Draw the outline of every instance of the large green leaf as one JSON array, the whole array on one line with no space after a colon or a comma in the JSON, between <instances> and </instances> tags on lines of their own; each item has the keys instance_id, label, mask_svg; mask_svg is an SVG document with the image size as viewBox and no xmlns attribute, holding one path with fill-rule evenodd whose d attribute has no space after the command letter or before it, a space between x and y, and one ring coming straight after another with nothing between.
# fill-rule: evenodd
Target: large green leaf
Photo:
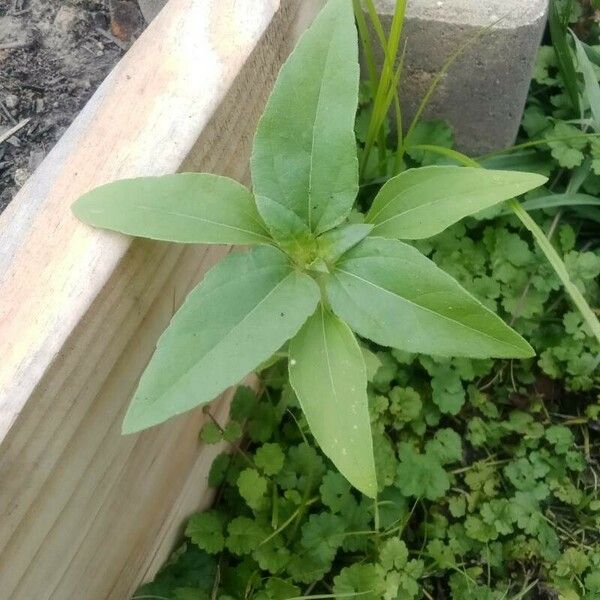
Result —
<instances>
[{"instance_id":1,"label":"large green leaf","mask_svg":"<svg viewBox=\"0 0 600 600\"><path fill-rule=\"evenodd\" d=\"M321 305L290 343L289 352L289 377L307 419L310 429L321 448L351 484L368 496L375 497L377 489L373 447L368 406L366 369L361 349L348 326Z\"/></svg>"},{"instance_id":2,"label":"large green leaf","mask_svg":"<svg viewBox=\"0 0 600 600\"><path fill-rule=\"evenodd\" d=\"M381 344L413 352L447 356L464 356L477 358L494 357L530 357L534 352L526 341L466 291L452 278L414 248L402 242L380 238L367 238L342 258L328 282L326 290L334 312L343 319L360 335Z\"/></svg>"},{"instance_id":3,"label":"large green leaf","mask_svg":"<svg viewBox=\"0 0 600 600\"><path fill-rule=\"evenodd\" d=\"M375 225L371 235L402 239L419 239L433 236L465 217L542 185L548 179L541 175L511 171L493 171L471 167L432 166L408 170L389 180L380 190L365 220Z\"/></svg>"},{"instance_id":4,"label":"large green leaf","mask_svg":"<svg viewBox=\"0 0 600 600\"><path fill-rule=\"evenodd\" d=\"M251 163L253 183L259 211L274 235L282 236L280 231L288 229L292 221L285 213L290 211L300 218L296 227L301 235L303 223L311 232L321 233L342 222L349 212L358 190L358 168L354 130L354 120L357 107L359 77L357 36L353 16L352 3L348 0L329 0L311 27L304 35L282 68L256 132ZM274 204L279 204L287 210L275 210Z\"/></svg>"},{"instance_id":5,"label":"large green leaf","mask_svg":"<svg viewBox=\"0 0 600 600\"><path fill-rule=\"evenodd\" d=\"M315 309L320 295L318 286L309 276L293 269L285 255L273 247L260 247L249 252L232 254L212 269L188 297L159 341L156 351L141 380L123 424L123 432L130 433L144 429L213 399L228 387L236 383L269 357L294 335Z\"/></svg>"},{"instance_id":6,"label":"large green leaf","mask_svg":"<svg viewBox=\"0 0 600 600\"><path fill-rule=\"evenodd\" d=\"M577 60L584 79L584 96L590 106L595 131L600 131L600 87L595 69L593 64L588 57L583 45L574 33L570 32L575 44Z\"/></svg>"},{"instance_id":7,"label":"large green leaf","mask_svg":"<svg viewBox=\"0 0 600 600\"><path fill-rule=\"evenodd\" d=\"M149 177L117 181L94 189L81 197L73 206L74 214L83 221L91 225L131 235L159 240L188 243L247 244L269 244L270 237L257 211L252 194L242 185L231 179L210 174L186 173L159 177Z\"/></svg>"}]
</instances>

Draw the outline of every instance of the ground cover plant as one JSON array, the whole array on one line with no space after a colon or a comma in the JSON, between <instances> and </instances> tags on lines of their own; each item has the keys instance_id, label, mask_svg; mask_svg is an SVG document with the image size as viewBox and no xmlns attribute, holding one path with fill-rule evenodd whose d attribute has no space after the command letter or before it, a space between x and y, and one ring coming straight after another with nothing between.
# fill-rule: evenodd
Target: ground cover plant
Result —
<instances>
[{"instance_id":1,"label":"ground cover plant","mask_svg":"<svg viewBox=\"0 0 600 600\"><path fill-rule=\"evenodd\" d=\"M261 374L259 394L242 387L235 396L229 425L209 422L200 434L205 443L234 440L240 447L217 458L210 472L210 482L218 491L214 509L192 517L186 528L186 540L154 582L141 589L136 598L289 600L301 598L426 598L468 600L539 598L600 599L600 496L598 492L598 457L600 401L599 344L568 299L552 268L515 215L497 212L464 221L416 245L532 342L538 356L522 361L431 357L371 345L364 349L379 491L377 504L351 488L315 443L287 379L284 360ZM549 60L551 74L557 72L550 45L541 49L523 126L523 149L484 159L492 165L537 168L550 177L551 185L526 200L546 232L554 225L553 243L568 265L569 272L592 307L600 302L598 235L591 213L553 204L563 201L575 170L562 166L553 132L543 144L528 125L532 108L554 126L565 122L549 98L565 93L561 78L543 82ZM452 131L441 122L416 126L423 145L452 147ZM357 135L363 149L374 102L365 86L356 122ZM378 159L364 176L359 200L367 209L380 185L369 182L380 179ZM439 152L411 149L405 158L412 166L445 160ZM582 163L592 158L592 138L571 132L570 144L579 137ZM387 163L395 161L394 147L387 147ZM583 181L592 186L596 177L590 171ZM535 207L544 197L546 208Z\"/></svg>"},{"instance_id":2,"label":"ground cover plant","mask_svg":"<svg viewBox=\"0 0 600 600\"><path fill-rule=\"evenodd\" d=\"M235 396L229 424L210 421L200 433L204 443L235 442L233 453L219 455L210 472L210 484L218 490L214 509L192 517L186 528L186 540L152 584L143 587L135 598L182 600L292 600L301 598L440 599L600 598L600 503L597 468L600 403L599 344L591 326L564 290L564 278L548 261L548 249L534 244L530 231L510 208L496 203L484 212L421 237L409 238L411 245L527 339L537 354L520 360L441 356L419 348L392 349L362 334L358 347L364 366L375 471L376 501L358 485L335 452L323 444L288 370L287 352L296 361L293 348L283 350L259 376L259 393L241 387ZM600 300L595 158L591 85L599 79L593 62L597 31L576 12L578 5L559 2L554 8L553 45L542 48L523 125L523 141L510 152L471 159L452 150L452 132L445 124L416 122L405 136L392 134L378 114L394 107L395 71L387 69L388 85L363 85L355 125L361 171L357 208L350 216L348 226L365 225L360 214L373 215L394 183L394 173L486 173L475 165L539 172L549 183L527 195L523 205L536 217L535 227L546 231L556 255L564 258L567 277L593 314ZM575 103L567 103L566 59L571 59ZM308 271L331 275L331 264L325 259ZM577 27L587 63L568 27ZM350 250L350 257L372 236L371 231ZM471 170L447 166L467 162ZM386 47L397 33L379 41Z\"/></svg>"}]
</instances>

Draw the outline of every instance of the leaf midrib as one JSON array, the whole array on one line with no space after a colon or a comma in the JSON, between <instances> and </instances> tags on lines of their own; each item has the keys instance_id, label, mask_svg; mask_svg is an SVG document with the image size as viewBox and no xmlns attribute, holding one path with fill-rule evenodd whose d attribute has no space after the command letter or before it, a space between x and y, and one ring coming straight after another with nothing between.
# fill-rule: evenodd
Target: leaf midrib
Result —
<instances>
[{"instance_id":1,"label":"leaf midrib","mask_svg":"<svg viewBox=\"0 0 600 600\"><path fill-rule=\"evenodd\" d=\"M245 233L264 240L270 242L270 238L254 231L245 229L224 223L201 217L194 215L176 212L176 211L167 210L144 205L135 205L135 207L144 210L162 215L169 215L186 219L187 220L193 220Z\"/></svg>"},{"instance_id":2,"label":"leaf midrib","mask_svg":"<svg viewBox=\"0 0 600 600\"><path fill-rule=\"evenodd\" d=\"M153 404L160 401L172 388L180 383L184 379L188 377L193 370L197 367L199 363L207 360L224 342L230 338L233 332L241 327L246 320L251 317L260 306L265 302L284 284L296 273L291 269L290 272L263 297L248 313L244 315L242 319L232 325L224 336L195 362L173 382L165 392L147 404Z\"/></svg>"},{"instance_id":3,"label":"leaf midrib","mask_svg":"<svg viewBox=\"0 0 600 600\"><path fill-rule=\"evenodd\" d=\"M407 192L408 191L414 192L420 188L428 185L431 183L430 180L424 180L424 181L408 186L404 188L397 193L392 195L392 196L375 214L371 215L367 214L367 223L373 223L376 227L380 223L375 223L375 219L390 206L390 205L397 200L398 196ZM380 193L384 192L386 183L382 188ZM392 184L393 180L388 180L388 183ZM403 173L396 177L402 178ZM422 169L427 169L427 167L423 167ZM375 201L378 199L376 197Z\"/></svg>"},{"instance_id":4,"label":"leaf midrib","mask_svg":"<svg viewBox=\"0 0 600 600\"><path fill-rule=\"evenodd\" d=\"M462 200L476 198L478 193L476 189L467 193L462 192L462 193L455 195L450 195L435 199L418 205L398 213L386 219L375 224L374 229L383 226L384 224L399 218L404 217L412 212L425 209L439 202L451 202L457 200ZM494 189L499 189L511 186L511 182L496 186ZM493 203L496 204L507 200L511 198L506 198L503 200L497 200ZM417 186L416 186L410 190L414 190ZM494 204L487 206L488 207Z\"/></svg>"},{"instance_id":5,"label":"leaf midrib","mask_svg":"<svg viewBox=\"0 0 600 600\"><path fill-rule=\"evenodd\" d=\"M316 126L320 112L322 94L326 79L324 75L320 81L315 114L312 125L311 148L310 156L309 173L308 198L308 213L307 217L309 230L312 231L312 188L314 152L317 127ZM323 74L327 73L334 39L339 25L336 23L335 27L328 41L327 52L323 69Z\"/></svg>"},{"instance_id":6,"label":"leaf midrib","mask_svg":"<svg viewBox=\"0 0 600 600\"><path fill-rule=\"evenodd\" d=\"M404 297L396 293L386 289L355 274L338 268L337 271L359 280L366 284L384 292L385 293L401 300L422 310L430 313L437 317L444 319L456 325L488 338L499 343L513 348L522 353L522 349L507 341L502 340L473 327L449 317L443 314L423 306ZM343 288L343 282L338 279ZM351 298L353 296L349 294Z\"/></svg>"},{"instance_id":7,"label":"leaf midrib","mask_svg":"<svg viewBox=\"0 0 600 600\"><path fill-rule=\"evenodd\" d=\"M338 405L338 396L336 386L334 381L333 374L329 352L328 347L327 335L325 325L325 310L321 305L321 322L323 335L324 349L326 360L329 379L331 386L332 393L334 397L334 401L336 406Z\"/></svg>"}]
</instances>

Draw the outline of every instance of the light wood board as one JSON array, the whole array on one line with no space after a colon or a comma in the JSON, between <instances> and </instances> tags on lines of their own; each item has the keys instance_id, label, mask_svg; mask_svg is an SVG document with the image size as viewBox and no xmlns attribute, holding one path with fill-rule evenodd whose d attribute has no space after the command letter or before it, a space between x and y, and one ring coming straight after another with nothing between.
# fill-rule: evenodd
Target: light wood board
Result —
<instances>
[{"instance_id":1,"label":"light wood board","mask_svg":"<svg viewBox=\"0 0 600 600\"><path fill-rule=\"evenodd\" d=\"M202 170L228 175L248 183L248 160L253 132L278 68L318 10L321 0L237 0L171 0L110 75L54 149L0 217L0 595L3 600L122 600L129 597L141 581L153 575L177 540L185 516L211 501L206 479L211 460L219 448L201 446L197 434L205 416L198 410L138 435L121 437L120 423L138 379L152 353L157 339L191 287L229 248L182 246L138 240L90 228L77 221L70 212L71 203L86 190L117 178L168 173L180 170ZM226 397L210 408L221 418L227 418Z\"/></svg>"}]
</instances>

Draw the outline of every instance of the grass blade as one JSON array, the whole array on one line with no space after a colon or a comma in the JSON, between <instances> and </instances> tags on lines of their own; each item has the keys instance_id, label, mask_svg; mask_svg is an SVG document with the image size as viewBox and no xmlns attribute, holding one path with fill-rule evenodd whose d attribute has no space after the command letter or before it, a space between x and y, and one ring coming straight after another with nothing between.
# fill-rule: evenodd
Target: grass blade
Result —
<instances>
[{"instance_id":1,"label":"grass blade","mask_svg":"<svg viewBox=\"0 0 600 600\"><path fill-rule=\"evenodd\" d=\"M452 53L444 63L441 69L435 76L417 109L406 134L404 140L404 145L398 149L402 160L406 144L423 114L433 95L442 79L459 57L463 55L466 50L472 46L488 32L488 31L505 18L504 16L488 25L469 38Z\"/></svg>"},{"instance_id":2,"label":"grass blade","mask_svg":"<svg viewBox=\"0 0 600 600\"><path fill-rule=\"evenodd\" d=\"M511 200L508 205L525 226L532 234L538 245L554 269L568 293L589 327L595 337L600 341L600 322L587 302L580 291L571 280L568 272L564 263L542 230L517 200Z\"/></svg>"},{"instance_id":3,"label":"grass blade","mask_svg":"<svg viewBox=\"0 0 600 600\"><path fill-rule=\"evenodd\" d=\"M372 0L366 0L365 4L373 27L384 52L384 59L374 99L373 110L367 133L364 151L361 162L361 173L363 173L368 163L370 154L377 139L379 148L386 145L383 138L383 125L394 100L402 70L404 53L401 58L399 67L394 70L394 64L396 60L400 43L406 11L406 0L397 0L393 18L391 24L389 37L386 37L384 30ZM380 174L385 174L386 166L380 161Z\"/></svg>"},{"instance_id":4,"label":"grass blade","mask_svg":"<svg viewBox=\"0 0 600 600\"><path fill-rule=\"evenodd\" d=\"M581 193L571 194L567 193L561 194L553 194L532 199L522 203L523 208L528 211L557 207L590 206L600 206L600 199L590 195Z\"/></svg>"},{"instance_id":5,"label":"grass blade","mask_svg":"<svg viewBox=\"0 0 600 600\"><path fill-rule=\"evenodd\" d=\"M571 31L571 35L575 44L577 58L584 80L584 97L588 100L593 118L593 129L600 132L600 88L594 68L578 38Z\"/></svg>"},{"instance_id":6,"label":"grass blade","mask_svg":"<svg viewBox=\"0 0 600 600\"><path fill-rule=\"evenodd\" d=\"M514 199L508 202L508 206L530 232L556 273L573 302L583 317L595 337L600 341L600 322L580 291L571 280L565 264L543 231L518 201ZM466 166L474 166L475 161L461 152L454 151L452 157Z\"/></svg>"},{"instance_id":7,"label":"grass blade","mask_svg":"<svg viewBox=\"0 0 600 600\"><path fill-rule=\"evenodd\" d=\"M530 141L514 145L502 150L496 151L477 157L476 160L481 161L487 160L494 157L525 149L532 148L554 142L570 141L580 139L592 139L600 137L600 133L583 133L571 136L551 137Z\"/></svg>"},{"instance_id":8,"label":"grass blade","mask_svg":"<svg viewBox=\"0 0 600 600\"><path fill-rule=\"evenodd\" d=\"M579 94L576 71L568 41L568 18L571 8L571 0L568 1L563 8L563 13L559 12L558 3L554 0L550 1L549 20L549 28L553 46L554 46L558 62L559 70L570 102L574 111L579 113Z\"/></svg>"}]
</instances>

